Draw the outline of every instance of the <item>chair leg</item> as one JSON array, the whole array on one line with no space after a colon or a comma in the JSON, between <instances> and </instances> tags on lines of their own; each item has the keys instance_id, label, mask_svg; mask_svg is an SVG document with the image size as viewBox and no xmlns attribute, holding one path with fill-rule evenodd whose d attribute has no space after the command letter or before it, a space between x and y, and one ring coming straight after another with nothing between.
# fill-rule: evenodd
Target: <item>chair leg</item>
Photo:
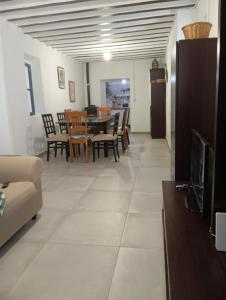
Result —
<instances>
[{"instance_id":1,"label":"chair leg","mask_svg":"<svg viewBox=\"0 0 226 300\"><path fill-rule=\"evenodd\" d=\"M54 148L55 152L55 158L57 155L57 141L55 144L55 150Z\"/></svg>"},{"instance_id":2,"label":"chair leg","mask_svg":"<svg viewBox=\"0 0 226 300\"><path fill-rule=\"evenodd\" d=\"M97 145L98 143L98 149L97 147L98 153L98 160L100 157L100 143L98 141Z\"/></svg>"},{"instance_id":3,"label":"chair leg","mask_svg":"<svg viewBox=\"0 0 226 300\"><path fill-rule=\"evenodd\" d=\"M130 144L129 133L127 129L126 132L127 137L128 145Z\"/></svg>"},{"instance_id":4,"label":"chair leg","mask_svg":"<svg viewBox=\"0 0 226 300\"><path fill-rule=\"evenodd\" d=\"M113 141L112 145L113 147L114 159L115 157L115 162L117 162L116 154L115 143Z\"/></svg>"},{"instance_id":5,"label":"chair leg","mask_svg":"<svg viewBox=\"0 0 226 300\"><path fill-rule=\"evenodd\" d=\"M122 134L121 139L122 146L123 154L125 151L125 146L123 136Z\"/></svg>"},{"instance_id":6,"label":"chair leg","mask_svg":"<svg viewBox=\"0 0 226 300\"><path fill-rule=\"evenodd\" d=\"M84 143L85 147L85 159L87 163L89 160L89 152L88 141L86 141L85 145Z\"/></svg>"},{"instance_id":7,"label":"chair leg","mask_svg":"<svg viewBox=\"0 0 226 300\"><path fill-rule=\"evenodd\" d=\"M119 159L120 157L118 147L118 141L116 144L116 150L118 157Z\"/></svg>"},{"instance_id":8,"label":"chair leg","mask_svg":"<svg viewBox=\"0 0 226 300\"><path fill-rule=\"evenodd\" d=\"M92 145L93 157L93 162L95 162L95 145L94 141Z\"/></svg>"},{"instance_id":9,"label":"chair leg","mask_svg":"<svg viewBox=\"0 0 226 300\"><path fill-rule=\"evenodd\" d=\"M68 162L69 154L69 143L66 143L65 146L66 158L67 163Z\"/></svg>"},{"instance_id":10,"label":"chair leg","mask_svg":"<svg viewBox=\"0 0 226 300\"><path fill-rule=\"evenodd\" d=\"M80 148L80 144L78 144L78 153L80 157L81 152Z\"/></svg>"},{"instance_id":11,"label":"chair leg","mask_svg":"<svg viewBox=\"0 0 226 300\"><path fill-rule=\"evenodd\" d=\"M61 156L63 154L64 144L62 142L61 147Z\"/></svg>"},{"instance_id":12,"label":"chair leg","mask_svg":"<svg viewBox=\"0 0 226 300\"><path fill-rule=\"evenodd\" d=\"M70 162L74 161L73 160L73 147L72 143L69 142L69 152Z\"/></svg>"},{"instance_id":13,"label":"chair leg","mask_svg":"<svg viewBox=\"0 0 226 300\"><path fill-rule=\"evenodd\" d=\"M49 157L50 149L50 145L51 144L47 143L47 161L49 161Z\"/></svg>"}]
</instances>

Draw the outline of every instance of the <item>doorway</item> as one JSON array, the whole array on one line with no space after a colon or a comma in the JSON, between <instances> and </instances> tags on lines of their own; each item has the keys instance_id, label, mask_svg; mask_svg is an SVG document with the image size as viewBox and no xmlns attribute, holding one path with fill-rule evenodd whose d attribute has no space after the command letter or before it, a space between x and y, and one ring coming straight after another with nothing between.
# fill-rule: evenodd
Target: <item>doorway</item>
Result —
<instances>
[{"instance_id":1,"label":"doorway","mask_svg":"<svg viewBox=\"0 0 226 300\"><path fill-rule=\"evenodd\" d=\"M105 106L110 107L114 109L118 109L126 107L130 108L130 80L128 79L115 79L111 80L101 80L101 88L102 106Z\"/></svg>"}]
</instances>

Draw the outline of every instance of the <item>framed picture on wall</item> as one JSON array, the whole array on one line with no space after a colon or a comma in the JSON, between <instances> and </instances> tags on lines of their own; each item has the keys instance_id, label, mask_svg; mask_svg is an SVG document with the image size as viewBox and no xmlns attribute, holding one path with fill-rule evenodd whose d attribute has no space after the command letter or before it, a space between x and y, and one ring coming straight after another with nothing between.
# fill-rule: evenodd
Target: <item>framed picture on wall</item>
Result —
<instances>
[{"instance_id":1,"label":"framed picture on wall","mask_svg":"<svg viewBox=\"0 0 226 300\"><path fill-rule=\"evenodd\" d=\"M60 67L57 67L58 80L58 84L60 89L65 89L65 72L64 68Z\"/></svg>"},{"instance_id":2,"label":"framed picture on wall","mask_svg":"<svg viewBox=\"0 0 226 300\"><path fill-rule=\"evenodd\" d=\"M68 81L69 87L69 98L70 102L74 102L76 101L75 98L75 81L70 81L70 80Z\"/></svg>"}]
</instances>

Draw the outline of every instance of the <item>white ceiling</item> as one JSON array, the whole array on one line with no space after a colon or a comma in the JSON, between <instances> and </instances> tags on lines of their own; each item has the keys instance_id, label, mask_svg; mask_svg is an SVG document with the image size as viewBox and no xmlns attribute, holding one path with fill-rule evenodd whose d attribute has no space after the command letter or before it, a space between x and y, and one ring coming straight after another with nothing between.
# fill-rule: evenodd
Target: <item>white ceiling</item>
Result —
<instances>
[{"instance_id":1,"label":"white ceiling","mask_svg":"<svg viewBox=\"0 0 226 300\"><path fill-rule=\"evenodd\" d=\"M14 23L22 29L25 33L66 54L77 60L87 62L98 61L103 60L103 53L110 52L113 60L159 57L164 56L169 34L174 22L176 10L182 8L189 8L195 6L196 0L141 0L139 1L131 0L51 0L2 0L0 3L0 16Z\"/></svg>"}]
</instances>

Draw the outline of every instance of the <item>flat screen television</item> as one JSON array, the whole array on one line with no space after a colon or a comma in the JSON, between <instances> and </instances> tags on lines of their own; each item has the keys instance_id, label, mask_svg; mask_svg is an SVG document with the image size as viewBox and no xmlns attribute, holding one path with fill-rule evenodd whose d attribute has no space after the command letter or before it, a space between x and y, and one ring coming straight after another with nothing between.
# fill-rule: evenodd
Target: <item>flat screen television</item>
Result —
<instances>
[{"instance_id":1,"label":"flat screen television","mask_svg":"<svg viewBox=\"0 0 226 300\"><path fill-rule=\"evenodd\" d=\"M192 130L192 134L191 157L191 177L192 189L193 195L197 204L198 209L202 216L204 215L209 199L208 192L209 194L208 180L209 182L208 176L209 170L208 172L209 158L209 144L194 130Z\"/></svg>"}]
</instances>

